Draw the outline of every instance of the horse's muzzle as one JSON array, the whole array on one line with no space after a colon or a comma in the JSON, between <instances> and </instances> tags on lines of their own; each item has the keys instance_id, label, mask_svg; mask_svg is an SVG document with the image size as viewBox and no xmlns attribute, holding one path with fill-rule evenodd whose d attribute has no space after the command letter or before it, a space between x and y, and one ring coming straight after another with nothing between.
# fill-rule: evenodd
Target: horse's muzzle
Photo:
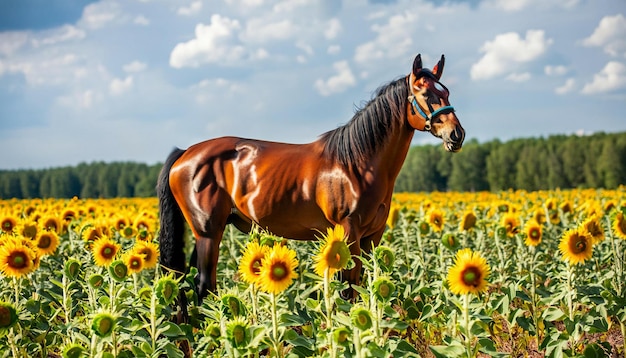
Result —
<instances>
[{"instance_id":1,"label":"horse's muzzle","mask_svg":"<svg viewBox=\"0 0 626 358\"><path fill-rule=\"evenodd\" d=\"M465 135L464 129L460 125L455 127L455 128L444 140L444 147L447 151L452 152L457 152L461 150Z\"/></svg>"}]
</instances>

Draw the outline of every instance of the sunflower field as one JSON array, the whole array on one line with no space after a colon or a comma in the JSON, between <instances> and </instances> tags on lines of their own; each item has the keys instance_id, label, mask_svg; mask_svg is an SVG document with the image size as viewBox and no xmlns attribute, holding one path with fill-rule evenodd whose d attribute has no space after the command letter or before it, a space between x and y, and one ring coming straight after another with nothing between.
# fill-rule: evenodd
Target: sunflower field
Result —
<instances>
[{"instance_id":1,"label":"sunflower field","mask_svg":"<svg viewBox=\"0 0 626 358\"><path fill-rule=\"evenodd\" d=\"M289 241L258 229L248 235L228 226L222 241L218 271L218 292L198 302L194 290L195 267L182 279L159 267L157 199L153 198L131 199L62 199L0 200L0 357L474 357L624 357L626 336L626 187L611 190L589 189L531 192L519 191L463 193L399 193L394 196L385 234L378 248L359 258L351 257L342 226L320 232L318 242ZM358 258L363 264L362 284L353 288L357 298L344 299L348 284L341 280L341 271L353 265ZM176 298L181 291L187 295L189 320L182 321Z\"/></svg>"}]
</instances>

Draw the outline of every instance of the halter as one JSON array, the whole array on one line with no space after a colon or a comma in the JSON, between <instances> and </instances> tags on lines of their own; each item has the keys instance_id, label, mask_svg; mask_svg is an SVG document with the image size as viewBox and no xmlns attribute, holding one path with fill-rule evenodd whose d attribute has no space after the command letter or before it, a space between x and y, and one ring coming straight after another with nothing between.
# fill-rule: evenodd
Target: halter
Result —
<instances>
[{"instance_id":1,"label":"halter","mask_svg":"<svg viewBox=\"0 0 626 358\"><path fill-rule=\"evenodd\" d=\"M411 111L414 116L417 111L425 120L424 130L428 132L431 128L431 121L436 118L440 115L446 113L451 113L455 112L454 107L449 105L441 107L436 110L433 109L431 105L427 101L428 108L431 114L427 114L422 108L417 101L415 95L411 94L408 98L412 105ZM426 69L422 69L416 74L416 78L418 79L425 76L429 78L439 85L444 89L445 93L449 93L447 87L440 82L430 70ZM436 92L443 92L436 89L429 88L429 90ZM442 93L437 93L441 97L445 95ZM408 88L411 88L410 83Z\"/></svg>"}]
</instances>

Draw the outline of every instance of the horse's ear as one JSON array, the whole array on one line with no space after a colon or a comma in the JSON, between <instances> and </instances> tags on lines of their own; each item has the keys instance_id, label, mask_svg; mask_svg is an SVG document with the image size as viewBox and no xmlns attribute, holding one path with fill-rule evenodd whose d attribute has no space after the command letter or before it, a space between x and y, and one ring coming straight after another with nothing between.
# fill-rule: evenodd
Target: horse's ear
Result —
<instances>
[{"instance_id":1,"label":"horse's ear","mask_svg":"<svg viewBox=\"0 0 626 358\"><path fill-rule=\"evenodd\" d=\"M444 67L445 62L445 58L443 54L442 54L440 59L433 69L433 73L437 79L438 80L440 80Z\"/></svg>"},{"instance_id":2,"label":"horse's ear","mask_svg":"<svg viewBox=\"0 0 626 358\"><path fill-rule=\"evenodd\" d=\"M422 63L421 54L418 54L415 59L413 65L413 73L416 77L418 73L422 68Z\"/></svg>"}]
</instances>

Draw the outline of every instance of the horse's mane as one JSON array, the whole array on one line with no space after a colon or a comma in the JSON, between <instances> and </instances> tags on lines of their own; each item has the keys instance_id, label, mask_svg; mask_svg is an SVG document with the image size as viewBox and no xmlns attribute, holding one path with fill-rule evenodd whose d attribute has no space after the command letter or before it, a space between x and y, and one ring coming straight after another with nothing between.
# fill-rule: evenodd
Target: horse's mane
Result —
<instances>
[{"instance_id":1,"label":"horse's mane","mask_svg":"<svg viewBox=\"0 0 626 358\"><path fill-rule=\"evenodd\" d=\"M324 155L338 161L345 166L362 162L373 155L378 148L386 141L388 134L396 129L402 122L406 116L405 107L409 92L405 76L382 86L375 92L375 96L361 108L357 110L351 120L344 125L320 135L320 141L324 142Z\"/></svg>"}]
</instances>

